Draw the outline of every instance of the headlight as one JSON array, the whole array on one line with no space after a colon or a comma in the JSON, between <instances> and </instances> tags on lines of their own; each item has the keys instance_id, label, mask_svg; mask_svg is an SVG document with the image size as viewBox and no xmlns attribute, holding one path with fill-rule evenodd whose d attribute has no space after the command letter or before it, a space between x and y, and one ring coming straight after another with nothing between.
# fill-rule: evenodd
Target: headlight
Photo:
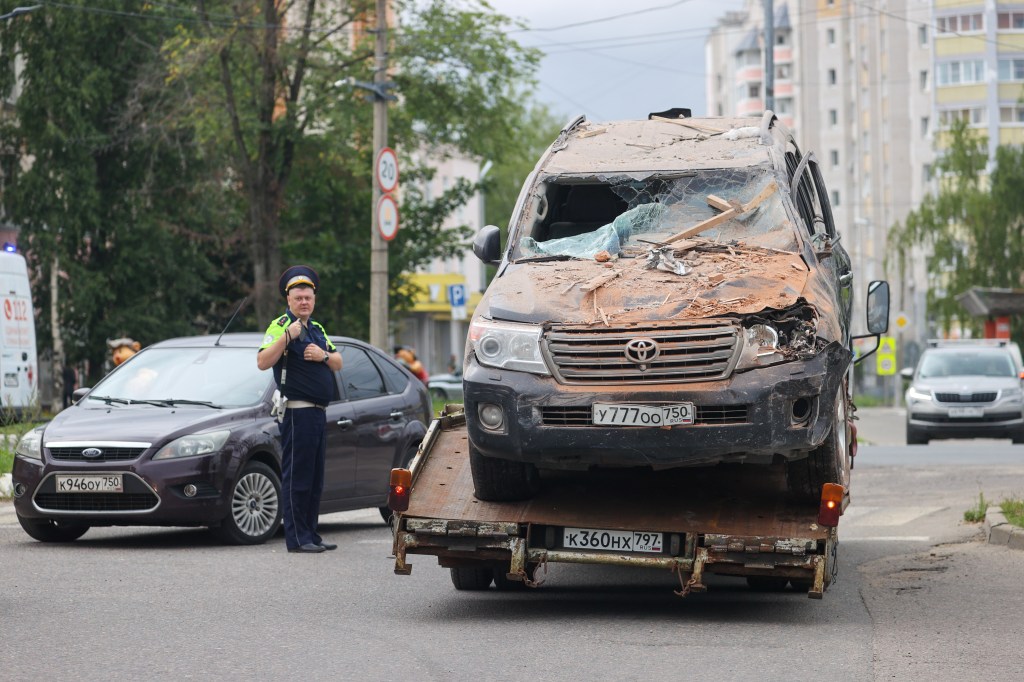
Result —
<instances>
[{"instance_id":1,"label":"headlight","mask_svg":"<svg viewBox=\"0 0 1024 682\"><path fill-rule=\"evenodd\" d=\"M29 459L41 460L41 447L43 428L38 427L31 430L24 435L18 443L15 450L16 454Z\"/></svg>"},{"instance_id":2,"label":"headlight","mask_svg":"<svg viewBox=\"0 0 1024 682\"><path fill-rule=\"evenodd\" d=\"M908 402L913 401L932 401L932 396L930 391L922 391L912 386L906 391L906 399Z\"/></svg>"},{"instance_id":3,"label":"headlight","mask_svg":"<svg viewBox=\"0 0 1024 682\"><path fill-rule=\"evenodd\" d=\"M543 375L551 375L541 355L540 344L542 330L540 326L483 320L477 320L470 325L469 339L478 361L483 365L512 370L518 370Z\"/></svg>"},{"instance_id":4,"label":"headlight","mask_svg":"<svg viewBox=\"0 0 1024 682\"><path fill-rule=\"evenodd\" d=\"M778 347L779 337L778 333L772 326L764 324L756 324L746 329L747 342L755 348L757 356L768 355L773 354L778 352Z\"/></svg>"},{"instance_id":5,"label":"headlight","mask_svg":"<svg viewBox=\"0 0 1024 682\"><path fill-rule=\"evenodd\" d=\"M1019 388L1008 388L1001 391L1001 397L1005 399L1019 399L1022 395L1022 390Z\"/></svg>"},{"instance_id":6,"label":"headlight","mask_svg":"<svg viewBox=\"0 0 1024 682\"><path fill-rule=\"evenodd\" d=\"M230 430L224 430L205 433L189 435L181 437L164 446L154 455L153 460L159 460L206 455L219 451L230 435Z\"/></svg>"}]
</instances>

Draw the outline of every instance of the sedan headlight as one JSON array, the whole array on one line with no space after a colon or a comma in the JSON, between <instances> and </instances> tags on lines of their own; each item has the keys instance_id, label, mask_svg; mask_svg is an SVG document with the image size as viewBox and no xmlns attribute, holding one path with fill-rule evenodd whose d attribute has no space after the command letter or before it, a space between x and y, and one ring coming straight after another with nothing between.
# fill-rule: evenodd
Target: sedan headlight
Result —
<instances>
[{"instance_id":1,"label":"sedan headlight","mask_svg":"<svg viewBox=\"0 0 1024 682\"><path fill-rule=\"evenodd\" d=\"M923 391L912 386L906 391L906 402L919 401L930 401L933 399L930 391Z\"/></svg>"},{"instance_id":2,"label":"sedan headlight","mask_svg":"<svg viewBox=\"0 0 1024 682\"><path fill-rule=\"evenodd\" d=\"M540 326L477 319L470 326L469 339L477 359L483 365L505 369L523 371L543 375L551 375L543 359L540 346L542 331Z\"/></svg>"},{"instance_id":3,"label":"sedan headlight","mask_svg":"<svg viewBox=\"0 0 1024 682\"><path fill-rule=\"evenodd\" d=\"M1005 399L1018 400L1021 398L1022 394L1021 388L1008 388L1001 390L1001 398Z\"/></svg>"},{"instance_id":4,"label":"sedan headlight","mask_svg":"<svg viewBox=\"0 0 1024 682\"><path fill-rule=\"evenodd\" d=\"M153 460L159 460L206 455L219 451L230 435L230 430L223 430L204 433L194 434L181 437L169 443L163 447L154 455Z\"/></svg>"},{"instance_id":5,"label":"sedan headlight","mask_svg":"<svg viewBox=\"0 0 1024 682\"><path fill-rule=\"evenodd\" d=\"M25 434L18 443L15 450L16 454L28 459L41 460L41 447L43 427L36 427Z\"/></svg>"}]
</instances>

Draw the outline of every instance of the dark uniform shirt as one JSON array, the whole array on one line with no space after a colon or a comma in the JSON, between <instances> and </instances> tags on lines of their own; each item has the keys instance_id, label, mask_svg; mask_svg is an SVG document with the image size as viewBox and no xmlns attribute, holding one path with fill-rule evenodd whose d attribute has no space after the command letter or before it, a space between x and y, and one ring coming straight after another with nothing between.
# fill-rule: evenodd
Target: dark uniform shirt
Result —
<instances>
[{"instance_id":1,"label":"dark uniform shirt","mask_svg":"<svg viewBox=\"0 0 1024 682\"><path fill-rule=\"evenodd\" d=\"M324 363L306 361L303 356L304 350L309 343L313 343L325 351L335 352L336 348L328 338L322 325L311 318L299 338L293 338L286 348L287 366L285 385L281 386L282 373L285 357L284 353L273 367L274 379L283 395L290 400L309 401L323 406L339 397L338 387L333 371ZM268 347L284 334L285 330L296 318L289 310L284 315L272 322L267 329L261 350Z\"/></svg>"}]
</instances>

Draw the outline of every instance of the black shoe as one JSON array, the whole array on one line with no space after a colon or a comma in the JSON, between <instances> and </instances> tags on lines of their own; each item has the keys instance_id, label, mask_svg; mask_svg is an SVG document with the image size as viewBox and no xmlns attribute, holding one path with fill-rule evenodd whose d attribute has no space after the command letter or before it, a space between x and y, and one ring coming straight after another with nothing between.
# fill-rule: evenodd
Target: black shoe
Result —
<instances>
[{"instance_id":1,"label":"black shoe","mask_svg":"<svg viewBox=\"0 0 1024 682\"><path fill-rule=\"evenodd\" d=\"M312 553L320 553L325 551L325 547L315 544L304 544L294 548L288 548L287 552Z\"/></svg>"},{"instance_id":2,"label":"black shoe","mask_svg":"<svg viewBox=\"0 0 1024 682\"><path fill-rule=\"evenodd\" d=\"M337 544L321 541L318 545L324 550L328 550L328 551L337 549L338 545Z\"/></svg>"}]
</instances>

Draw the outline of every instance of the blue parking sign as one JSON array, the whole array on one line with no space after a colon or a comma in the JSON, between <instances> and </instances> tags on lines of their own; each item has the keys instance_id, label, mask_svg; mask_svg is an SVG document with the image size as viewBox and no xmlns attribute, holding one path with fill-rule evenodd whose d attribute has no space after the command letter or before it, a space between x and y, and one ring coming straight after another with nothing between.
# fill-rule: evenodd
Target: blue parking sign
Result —
<instances>
[{"instance_id":1,"label":"blue parking sign","mask_svg":"<svg viewBox=\"0 0 1024 682\"><path fill-rule=\"evenodd\" d=\"M464 284L453 284L448 287L449 291L449 299L452 307L463 307L466 303L466 292Z\"/></svg>"}]
</instances>

